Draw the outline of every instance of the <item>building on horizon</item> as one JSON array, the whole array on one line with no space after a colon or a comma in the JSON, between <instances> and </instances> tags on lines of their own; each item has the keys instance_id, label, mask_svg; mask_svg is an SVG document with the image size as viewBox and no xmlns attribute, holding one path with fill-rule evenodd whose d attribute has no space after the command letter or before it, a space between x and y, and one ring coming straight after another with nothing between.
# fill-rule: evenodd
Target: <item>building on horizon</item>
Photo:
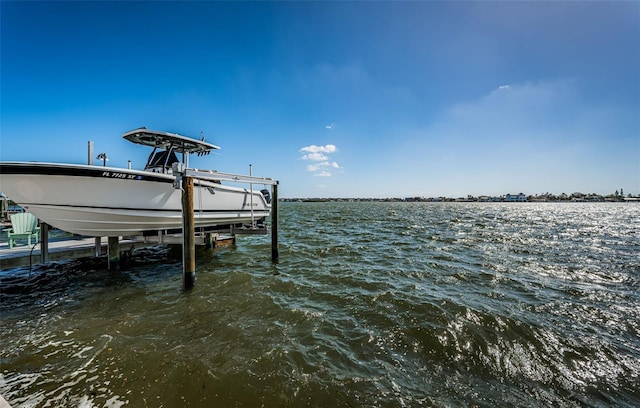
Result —
<instances>
[{"instance_id":1,"label":"building on horizon","mask_svg":"<svg viewBox=\"0 0 640 408\"><path fill-rule=\"evenodd\" d=\"M515 195L510 194L506 194L504 200L506 202L526 202L527 200L527 196L522 193Z\"/></svg>"}]
</instances>

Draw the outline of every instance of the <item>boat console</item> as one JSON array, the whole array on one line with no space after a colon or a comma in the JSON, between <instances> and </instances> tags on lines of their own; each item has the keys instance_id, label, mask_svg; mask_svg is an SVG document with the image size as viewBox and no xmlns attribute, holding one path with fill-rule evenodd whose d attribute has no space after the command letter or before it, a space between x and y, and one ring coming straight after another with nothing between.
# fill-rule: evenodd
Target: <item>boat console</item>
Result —
<instances>
[{"instance_id":1,"label":"boat console","mask_svg":"<svg viewBox=\"0 0 640 408\"><path fill-rule=\"evenodd\" d=\"M147 162L145 166L145 171L150 171L158 173L172 174L172 167L173 163L179 162L179 160L175 153L171 150L159 151L158 152L154 149Z\"/></svg>"}]
</instances>

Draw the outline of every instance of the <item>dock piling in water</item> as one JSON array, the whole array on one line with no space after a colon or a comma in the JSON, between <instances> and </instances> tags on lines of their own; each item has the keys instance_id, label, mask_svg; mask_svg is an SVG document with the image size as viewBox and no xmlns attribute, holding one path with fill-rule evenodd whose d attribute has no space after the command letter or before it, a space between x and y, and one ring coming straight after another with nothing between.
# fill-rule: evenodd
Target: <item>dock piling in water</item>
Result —
<instances>
[{"instance_id":1,"label":"dock piling in water","mask_svg":"<svg viewBox=\"0 0 640 408\"><path fill-rule=\"evenodd\" d=\"M214 248L215 243L215 239L213 235L213 233L206 233L204 238L205 246L206 249L210 249Z\"/></svg>"},{"instance_id":2,"label":"dock piling in water","mask_svg":"<svg viewBox=\"0 0 640 408\"><path fill-rule=\"evenodd\" d=\"M194 181L193 177L182 176L182 196L183 234L183 288L187 290L191 289L195 283L195 233L194 204L193 197Z\"/></svg>"},{"instance_id":3,"label":"dock piling in water","mask_svg":"<svg viewBox=\"0 0 640 408\"><path fill-rule=\"evenodd\" d=\"M271 235L272 242L271 244L272 262L276 264L279 260L278 241L278 182L272 184L272 209L271 220L272 218Z\"/></svg>"},{"instance_id":4,"label":"dock piling in water","mask_svg":"<svg viewBox=\"0 0 640 408\"><path fill-rule=\"evenodd\" d=\"M119 237L108 237L108 270L112 271L116 271L120 269L120 254L119 241Z\"/></svg>"},{"instance_id":5,"label":"dock piling in water","mask_svg":"<svg viewBox=\"0 0 640 408\"><path fill-rule=\"evenodd\" d=\"M44 222L40 222L40 262L45 263L49 261L49 239L48 241L50 226Z\"/></svg>"},{"instance_id":6,"label":"dock piling in water","mask_svg":"<svg viewBox=\"0 0 640 408\"><path fill-rule=\"evenodd\" d=\"M101 256L101 237L95 237L94 240L95 257L97 258L97 257Z\"/></svg>"}]
</instances>

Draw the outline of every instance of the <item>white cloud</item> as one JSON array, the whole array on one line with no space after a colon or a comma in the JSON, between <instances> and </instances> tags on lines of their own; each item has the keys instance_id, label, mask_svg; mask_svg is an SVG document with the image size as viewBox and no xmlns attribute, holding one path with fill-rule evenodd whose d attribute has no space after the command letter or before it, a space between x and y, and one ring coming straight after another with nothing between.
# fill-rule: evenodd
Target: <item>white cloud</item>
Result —
<instances>
[{"instance_id":1,"label":"white cloud","mask_svg":"<svg viewBox=\"0 0 640 408\"><path fill-rule=\"evenodd\" d=\"M336 146L332 144L328 144L323 146L312 145L304 147L303 147L299 150L300 152L319 153L335 153L337 150Z\"/></svg>"},{"instance_id":2,"label":"white cloud","mask_svg":"<svg viewBox=\"0 0 640 408\"><path fill-rule=\"evenodd\" d=\"M339 169L340 167L338 163L336 162L323 161L318 163L307 165L306 168L307 171L314 172L319 170L324 167L330 167L335 169Z\"/></svg>"},{"instance_id":3,"label":"white cloud","mask_svg":"<svg viewBox=\"0 0 640 408\"><path fill-rule=\"evenodd\" d=\"M335 125L336 124L332 122L332 123L325 125L325 129L331 130L334 129Z\"/></svg>"},{"instance_id":4,"label":"white cloud","mask_svg":"<svg viewBox=\"0 0 640 408\"><path fill-rule=\"evenodd\" d=\"M335 161L329 161L329 155L338 151L337 146L330 144L321 146L315 145L311 145L300 148L298 152L305 153L301 157L302 160L312 161L313 163L309 164L305 167L306 171L314 173L315 176L320 177L330 177L333 175L327 169L341 169L340 165Z\"/></svg>"},{"instance_id":5,"label":"white cloud","mask_svg":"<svg viewBox=\"0 0 640 408\"><path fill-rule=\"evenodd\" d=\"M313 152L315 153L310 153L306 155L303 155L302 158L303 160L320 161L324 161L328 160L328 156L325 155L321 153Z\"/></svg>"}]
</instances>

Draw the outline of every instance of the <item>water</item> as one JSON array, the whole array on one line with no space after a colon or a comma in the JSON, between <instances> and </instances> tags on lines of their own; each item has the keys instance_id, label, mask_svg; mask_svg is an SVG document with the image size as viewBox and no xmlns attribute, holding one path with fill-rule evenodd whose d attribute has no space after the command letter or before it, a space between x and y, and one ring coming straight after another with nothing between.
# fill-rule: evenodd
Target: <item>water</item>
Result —
<instances>
[{"instance_id":1,"label":"water","mask_svg":"<svg viewBox=\"0 0 640 408\"><path fill-rule=\"evenodd\" d=\"M181 290L181 264L163 247L138 252L137 263L120 273L105 272L102 261L67 261L32 270L19 269L2 272L0 284L2 290L0 340L0 393L15 407L418 407L523 407L627 407L640 406L640 206L635 204L347 203L283 203L280 207L280 264L270 264L270 237L244 236L236 247L198 253L196 288L186 293Z\"/></svg>"}]
</instances>

